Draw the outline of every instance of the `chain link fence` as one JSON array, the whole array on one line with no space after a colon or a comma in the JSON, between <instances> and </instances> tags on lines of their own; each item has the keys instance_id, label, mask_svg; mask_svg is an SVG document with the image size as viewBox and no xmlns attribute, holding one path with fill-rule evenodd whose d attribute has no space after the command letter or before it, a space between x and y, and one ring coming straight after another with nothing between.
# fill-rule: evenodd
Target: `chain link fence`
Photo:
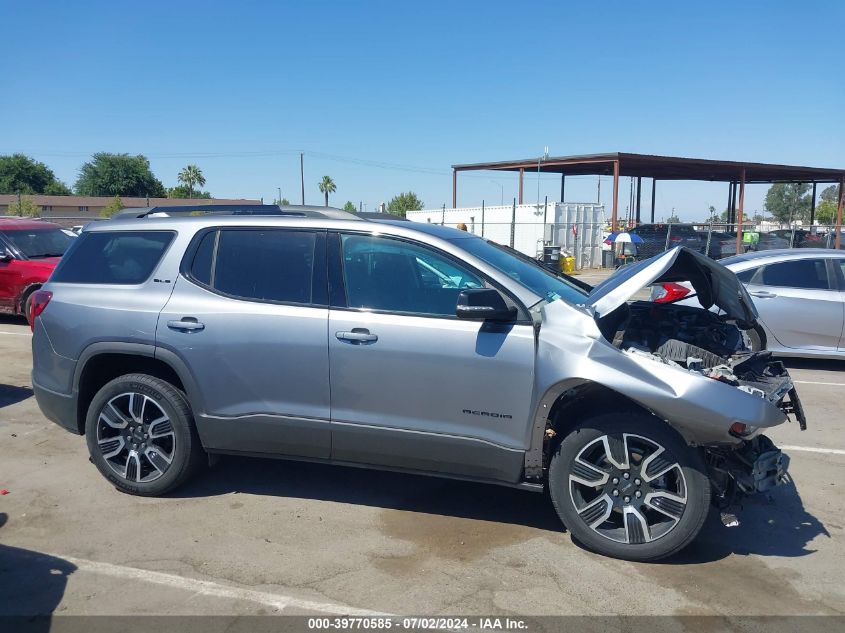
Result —
<instances>
[{"instance_id":1,"label":"chain link fence","mask_svg":"<svg viewBox=\"0 0 845 633\"><path fill-rule=\"evenodd\" d=\"M609 242L610 224L604 221L598 222L578 221L562 223L538 222L482 222L477 221L450 223L448 216L435 223L461 229L513 248L531 257L549 260L549 246L559 247L561 263L567 258L574 258L572 265L575 270L613 267L651 257L677 246L684 246L717 260L746 252L796 248L836 248L836 227L831 225L796 226L780 225L772 223L743 225L738 245L736 224L715 222L703 224L643 224L623 232L630 234L614 243ZM841 232L839 249L845 248L845 232Z\"/></svg>"}]
</instances>

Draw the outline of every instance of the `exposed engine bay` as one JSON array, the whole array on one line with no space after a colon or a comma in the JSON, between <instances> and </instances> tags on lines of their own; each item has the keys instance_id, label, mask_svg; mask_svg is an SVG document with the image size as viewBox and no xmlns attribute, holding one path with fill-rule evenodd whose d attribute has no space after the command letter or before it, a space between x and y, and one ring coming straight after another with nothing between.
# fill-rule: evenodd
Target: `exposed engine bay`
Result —
<instances>
[{"instance_id":1,"label":"exposed engine bay","mask_svg":"<svg viewBox=\"0 0 845 633\"><path fill-rule=\"evenodd\" d=\"M790 377L781 361L772 360L770 351L753 352L749 349L744 331L737 323L715 313L695 307L639 301L628 304L624 304L600 320L600 327L606 338L625 353L642 356L723 382L755 396L767 399L788 414L794 414L803 431L806 426L806 420Z\"/></svg>"},{"instance_id":2,"label":"exposed engine bay","mask_svg":"<svg viewBox=\"0 0 845 633\"><path fill-rule=\"evenodd\" d=\"M641 356L725 383L754 396L767 399L788 415L793 415L802 430L806 429L806 418L789 374L781 361L773 360L770 351L752 352L742 327L734 321L707 310L695 307L640 301L622 305L598 321L602 334L624 353ZM738 520L730 509L744 495L765 492L787 480L788 458L764 435L755 435L753 427L746 427L746 433L730 431L744 441L737 447L704 447L713 493L713 501L721 510L723 522L728 526L739 525Z\"/></svg>"}]
</instances>

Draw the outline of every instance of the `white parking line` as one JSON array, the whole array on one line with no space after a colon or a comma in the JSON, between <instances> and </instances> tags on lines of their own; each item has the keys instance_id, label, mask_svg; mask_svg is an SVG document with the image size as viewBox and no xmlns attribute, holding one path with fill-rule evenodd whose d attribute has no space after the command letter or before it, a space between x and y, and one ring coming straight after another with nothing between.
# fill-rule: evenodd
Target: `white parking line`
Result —
<instances>
[{"instance_id":1,"label":"white parking line","mask_svg":"<svg viewBox=\"0 0 845 633\"><path fill-rule=\"evenodd\" d=\"M819 453L826 454L845 455L845 450L839 449L832 449L812 447L793 446L787 445L783 445L778 448L787 451L798 451Z\"/></svg>"},{"instance_id":2,"label":"white parking line","mask_svg":"<svg viewBox=\"0 0 845 633\"><path fill-rule=\"evenodd\" d=\"M239 588L202 580L187 578L171 574L116 565L54 554L48 554L72 563L81 571L104 575L121 579L141 581L193 592L201 595L252 602L280 610L291 607L299 609L337 615L345 615L366 617L371 616L389 616L390 614L355 608L339 604L312 601L284 595Z\"/></svg>"},{"instance_id":3,"label":"white parking line","mask_svg":"<svg viewBox=\"0 0 845 633\"><path fill-rule=\"evenodd\" d=\"M836 383L817 381L809 381L793 380L793 383L798 384L824 385L827 386L838 386L842 387L845 386L845 383Z\"/></svg>"},{"instance_id":4,"label":"white parking line","mask_svg":"<svg viewBox=\"0 0 845 633\"><path fill-rule=\"evenodd\" d=\"M31 336L31 334L30 333L16 332L10 332L0 331L0 334L8 335L27 336Z\"/></svg>"}]
</instances>

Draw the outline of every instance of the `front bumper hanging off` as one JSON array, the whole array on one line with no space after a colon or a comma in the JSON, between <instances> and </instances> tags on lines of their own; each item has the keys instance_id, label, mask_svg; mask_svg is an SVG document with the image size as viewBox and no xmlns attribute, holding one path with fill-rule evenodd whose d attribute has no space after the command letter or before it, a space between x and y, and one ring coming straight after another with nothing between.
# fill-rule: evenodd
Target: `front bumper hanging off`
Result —
<instances>
[{"instance_id":1,"label":"front bumper hanging off","mask_svg":"<svg viewBox=\"0 0 845 633\"><path fill-rule=\"evenodd\" d=\"M733 505L741 497L766 492L777 486L788 482L789 457L776 447L766 435L760 435L747 441L739 449L710 448L706 450L707 461L710 479L714 489L714 503L723 509Z\"/></svg>"}]
</instances>

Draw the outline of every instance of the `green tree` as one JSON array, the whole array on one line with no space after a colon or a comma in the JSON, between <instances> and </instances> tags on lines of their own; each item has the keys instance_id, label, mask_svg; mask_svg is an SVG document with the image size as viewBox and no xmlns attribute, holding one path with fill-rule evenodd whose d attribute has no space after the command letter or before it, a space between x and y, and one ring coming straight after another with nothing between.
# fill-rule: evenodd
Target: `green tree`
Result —
<instances>
[{"instance_id":1,"label":"green tree","mask_svg":"<svg viewBox=\"0 0 845 633\"><path fill-rule=\"evenodd\" d=\"M815 217L820 224L825 224L832 225L836 223L838 208L838 201L839 189L838 185L831 185L823 190L820 195L820 201L817 206Z\"/></svg>"},{"instance_id":2,"label":"green tree","mask_svg":"<svg viewBox=\"0 0 845 633\"><path fill-rule=\"evenodd\" d=\"M23 197L24 198L16 199L8 205L8 215L19 216L34 217L39 215L40 209L31 198Z\"/></svg>"},{"instance_id":3,"label":"green tree","mask_svg":"<svg viewBox=\"0 0 845 633\"><path fill-rule=\"evenodd\" d=\"M839 185L831 185L822 190L820 196L820 200L836 204L838 203Z\"/></svg>"},{"instance_id":4,"label":"green tree","mask_svg":"<svg viewBox=\"0 0 845 633\"><path fill-rule=\"evenodd\" d=\"M274 199L273 203L274 205L285 206L290 206L290 201L286 198L284 197L280 199L282 200L276 199Z\"/></svg>"},{"instance_id":5,"label":"green tree","mask_svg":"<svg viewBox=\"0 0 845 633\"><path fill-rule=\"evenodd\" d=\"M100 216L105 218L109 218L119 211L123 208L123 204L120 197L116 195L100 212Z\"/></svg>"},{"instance_id":6,"label":"green tree","mask_svg":"<svg viewBox=\"0 0 845 633\"><path fill-rule=\"evenodd\" d=\"M343 210L349 212L355 212L358 210L354 203L352 201L348 201L343 205Z\"/></svg>"},{"instance_id":7,"label":"green tree","mask_svg":"<svg viewBox=\"0 0 845 633\"><path fill-rule=\"evenodd\" d=\"M70 189L56 178L54 173L43 163L37 161L23 154L0 155L0 194L25 194L70 195Z\"/></svg>"},{"instance_id":8,"label":"green tree","mask_svg":"<svg viewBox=\"0 0 845 633\"><path fill-rule=\"evenodd\" d=\"M676 224L681 222L681 221L677 214L673 212L673 214L665 221L668 223Z\"/></svg>"},{"instance_id":9,"label":"green tree","mask_svg":"<svg viewBox=\"0 0 845 633\"><path fill-rule=\"evenodd\" d=\"M108 196L163 197L167 194L162 183L151 171L148 159L142 155L119 154L100 152L94 154L91 161L85 163L80 170L80 174L75 184L75 190L78 195L93 196Z\"/></svg>"},{"instance_id":10,"label":"green tree","mask_svg":"<svg viewBox=\"0 0 845 633\"><path fill-rule=\"evenodd\" d=\"M811 204L810 185L805 183L774 183L769 189L766 196L765 207L778 222L788 222L794 220L808 220Z\"/></svg>"},{"instance_id":11,"label":"green tree","mask_svg":"<svg viewBox=\"0 0 845 633\"><path fill-rule=\"evenodd\" d=\"M320 192L324 193L325 199L325 206L329 207L328 206L329 200L329 194L336 192L336 186L331 177L327 176L323 176L321 180L318 185Z\"/></svg>"},{"instance_id":12,"label":"green tree","mask_svg":"<svg viewBox=\"0 0 845 633\"><path fill-rule=\"evenodd\" d=\"M198 166L191 164L183 168L179 173L177 177L178 181L188 190L188 198L193 197L194 187L196 185L202 187L206 185L206 180L201 170Z\"/></svg>"},{"instance_id":13,"label":"green tree","mask_svg":"<svg viewBox=\"0 0 845 633\"><path fill-rule=\"evenodd\" d=\"M407 211L420 210L424 208L424 203L419 199L415 193L410 191L405 193L401 193L390 200L387 206L387 212L400 217L406 217Z\"/></svg>"},{"instance_id":14,"label":"green tree","mask_svg":"<svg viewBox=\"0 0 845 633\"><path fill-rule=\"evenodd\" d=\"M199 199L197 198L205 199L209 199L212 197L209 191L195 191L191 192L186 186L180 185L167 189L167 198L174 198L185 199L190 198Z\"/></svg>"},{"instance_id":15,"label":"green tree","mask_svg":"<svg viewBox=\"0 0 845 633\"><path fill-rule=\"evenodd\" d=\"M837 205L827 200L821 200L816 207L815 218L821 225L832 225L836 223L836 217L838 209Z\"/></svg>"}]
</instances>

